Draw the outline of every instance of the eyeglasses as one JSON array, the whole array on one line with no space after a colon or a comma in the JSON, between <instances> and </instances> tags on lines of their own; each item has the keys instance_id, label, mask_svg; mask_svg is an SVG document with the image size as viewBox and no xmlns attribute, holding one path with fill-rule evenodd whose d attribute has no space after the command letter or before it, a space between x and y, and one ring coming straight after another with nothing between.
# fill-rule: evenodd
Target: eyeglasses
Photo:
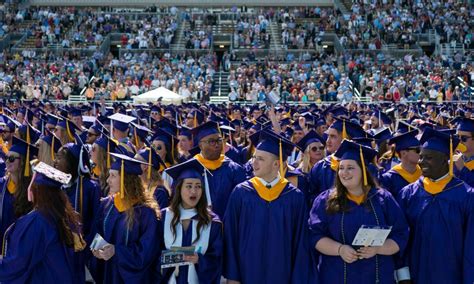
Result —
<instances>
[{"instance_id":1,"label":"eyeglasses","mask_svg":"<svg viewBox=\"0 0 474 284\"><path fill-rule=\"evenodd\" d=\"M11 163L13 163L16 159L20 159L20 157L10 156L6 156L5 158L7 159L5 160Z\"/></svg>"},{"instance_id":2,"label":"eyeglasses","mask_svg":"<svg viewBox=\"0 0 474 284\"><path fill-rule=\"evenodd\" d=\"M407 150L416 152L418 155L421 151L420 147L416 147L414 148L408 148Z\"/></svg>"},{"instance_id":3,"label":"eyeglasses","mask_svg":"<svg viewBox=\"0 0 474 284\"><path fill-rule=\"evenodd\" d=\"M158 115L159 113L160 112L153 111L152 110L151 115Z\"/></svg>"},{"instance_id":4,"label":"eyeglasses","mask_svg":"<svg viewBox=\"0 0 474 284\"><path fill-rule=\"evenodd\" d=\"M56 128L54 127L50 127L47 129L51 132L54 132Z\"/></svg>"},{"instance_id":5,"label":"eyeglasses","mask_svg":"<svg viewBox=\"0 0 474 284\"><path fill-rule=\"evenodd\" d=\"M317 152L318 150L320 151L324 150L324 148L326 147L322 146L317 147L319 146L314 146L310 148L312 152Z\"/></svg>"},{"instance_id":6,"label":"eyeglasses","mask_svg":"<svg viewBox=\"0 0 474 284\"><path fill-rule=\"evenodd\" d=\"M464 143L468 141L468 140L474 138L471 136L458 135L459 139Z\"/></svg>"},{"instance_id":7,"label":"eyeglasses","mask_svg":"<svg viewBox=\"0 0 474 284\"><path fill-rule=\"evenodd\" d=\"M223 138L220 138L216 139L208 139L207 141L203 140L202 142L206 143L211 146L215 146L219 143L222 143L223 142Z\"/></svg>"},{"instance_id":8,"label":"eyeglasses","mask_svg":"<svg viewBox=\"0 0 474 284\"><path fill-rule=\"evenodd\" d=\"M162 150L162 146L160 145L156 146L154 148L159 151Z\"/></svg>"}]
</instances>

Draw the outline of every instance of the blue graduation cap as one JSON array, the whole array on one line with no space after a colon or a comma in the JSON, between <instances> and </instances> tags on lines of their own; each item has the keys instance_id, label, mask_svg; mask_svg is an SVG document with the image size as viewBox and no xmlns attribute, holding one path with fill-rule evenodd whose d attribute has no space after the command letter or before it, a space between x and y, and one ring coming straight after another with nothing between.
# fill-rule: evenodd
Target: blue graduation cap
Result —
<instances>
[{"instance_id":1,"label":"blue graduation cap","mask_svg":"<svg viewBox=\"0 0 474 284\"><path fill-rule=\"evenodd\" d=\"M48 186L46 187L60 188L64 185L69 183L72 177L70 174L67 174L43 162L40 162L32 167L34 174L32 181L34 184Z\"/></svg>"},{"instance_id":2,"label":"blue graduation cap","mask_svg":"<svg viewBox=\"0 0 474 284\"><path fill-rule=\"evenodd\" d=\"M412 131L408 132L407 132L397 135L393 137L389 140L389 144L395 144L395 150L396 152L400 152L401 150L405 150L411 148L418 147L420 146L420 142L416 137L418 133L417 129Z\"/></svg>"},{"instance_id":3,"label":"blue graduation cap","mask_svg":"<svg viewBox=\"0 0 474 284\"><path fill-rule=\"evenodd\" d=\"M210 135L215 134L220 134L219 127L219 126L216 122L212 121L209 121L199 126L192 129L191 128L191 133L192 133L195 139L196 143L200 141L203 138Z\"/></svg>"},{"instance_id":4,"label":"blue graduation cap","mask_svg":"<svg viewBox=\"0 0 474 284\"><path fill-rule=\"evenodd\" d=\"M171 184L172 189L176 189L177 184L184 179L193 178L200 179L204 187L204 179L203 175L206 170L204 166L196 159L193 158L187 161L169 168L165 170L165 173L170 176L173 180L172 185Z\"/></svg>"},{"instance_id":5,"label":"blue graduation cap","mask_svg":"<svg viewBox=\"0 0 474 284\"><path fill-rule=\"evenodd\" d=\"M60 120L62 120L61 118L55 115L48 113L47 116L46 124L50 124L54 126L56 126Z\"/></svg>"},{"instance_id":6,"label":"blue graduation cap","mask_svg":"<svg viewBox=\"0 0 474 284\"><path fill-rule=\"evenodd\" d=\"M31 173L30 170L30 161L33 160L33 157L38 155L38 148L31 144L25 141L14 136L13 135L12 141L12 145L10 149L9 150L10 152L14 152L25 157L25 166L24 175L25 177L29 177Z\"/></svg>"},{"instance_id":7,"label":"blue graduation cap","mask_svg":"<svg viewBox=\"0 0 474 284\"><path fill-rule=\"evenodd\" d=\"M96 139L94 143L98 146L105 150L107 154L107 159L106 164L107 168L110 168L111 164L110 155L108 154L118 152L123 153L121 147L120 149L118 141L113 139L104 133L100 137Z\"/></svg>"},{"instance_id":8,"label":"blue graduation cap","mask_svg":"<svg viewBox=\"0 0 474 284\"><path fill-rule=\"evenodd\" d=\"M120 198L124 198L124 174L132 175L136 175L138 176L142 174L141 164L149 165L148 164L123 154L109 153L114 157L114 161L111 165L110 169L118 171L120 174Z\"/></svg>"},{"instance_id":9,"label":"blue graduation cap","mask_svg":"<svg viewBox=\"0 0 474 284\"><path fill-rule=\"evenodd\" d=\"M20 133L26 137L25 141L28 143L34 143L38 140L41 135L41 132L33 127L26 121L25 122L25 123L18 128L19 133Z\"/></svg>"},{"instance_id":10,"label":"blue graduation cap","mask_svg":"<svg viewBox=\"0 0 474 284\"><path fill-rule=\"evenodd\" d=\"M135 140L135 145L139 146L138 145L138 138L145 142L147 141L147 137L151 134L153 133L153 131L146 127L141 125L136 124L132 122L133 130L133 137Z\"/></svg>"},{"instance_id":11,"label":"blue graduation cap","mask_svg":"<svg viewBox=\"0 0 474 284\"><path fill-rule=\"evenodd\" d=\"M47 143L50 146L51 150L51 157L53 161L55 158L55 154L58 152L62 145L60 140L54 134L48 130L44 130L46 131L46 135L43 135L40 139Z\"/></svg>"},{"instance_id":12,"label":"blue graduation cap","mask_svg":"<svg viewBox=\"0 0 474 284\"><path fill-rule=\"evenodd\" d=\"M382 141L389 140L392 136L392 134L389 128L388 127L384 127L373 131L372 133L373 137L374 138L380 142Z\"/></svg>"},{"instance_id":13,"label":"blue graduation cap","mask_svg":"<svg viewBox=\"0 0 474 284\"><path fill-rule=\"evenodd\" d=\"M391 118L384 112L379 110L377 110L373 112L372 116L378 119L380 125L380 122L381 120L382 124L391 124L392 122Z\"/></svg>"},{"instance_id":14,"label":"blue graduation cap","mask_svg":"<svg viewBox=\"0 0 474 284\"><path fill-rule=\"evenodd\" d=\"M446 155L449 155L449 174L453 177L453 166L454 162L453 159L454 151L457 147L460 141L455 135L446 133L430 128L426 128L424 131L420 140L421 147L424 149L440 152Z\"/></svg>"},{"instance_id":15,"label":"blue graduation cap","mask_svg":"<svg viewBox=\"0 0 474 284\"><path fill-rule=\"evenodd\" d=\"M180 127L179 128L178 135L180 135L188 137L190 139L192 139L192 136L191 129L187 127L183 126L182 126Z\"/></svg>"},{"instance_id":16,"label":"blue graduation cap","mask_svg":"<svg viewBox=\"0 0 474 284\"><path fill-rule=\"evenodd\" d=\"M193 127L196 127L204 122L204 118L205 118L204 114L198 110L194 110L190 113L189 117L192 117L193 121Z\"/></svg>"},{"instance_id":17,"label":"blue graduation cap","mask_svg":"<svg viewBox=\"0 0 474 284\"><path fill-rule=\"evenodd\" d=\"M155 150L149 147L147 147L138 151L137 155L140 155L149 165L147 175L148 179L152 178L151 177L151 172L153 166L153 169L161 172L162 170L166 168L164 161L161 158Z\"/></svg>"},{"instance_id":18,"label":"blue graduation cap","mask_svg":"<svg viewBox=\"0 0 474 284\"><path fill-rule=\"evenodd\" d=\"M324 146L325 144L325 143L324 139L313 130L310 130L297 144L297 145L300 150L304 152L308 146L312 143L318 142L323 144Z\"/></svg>"},{"instance_id":19,"label":"blue graduation cap","mask_svg":"<svg viewBox=\"0 0 474 284\"><path fill-rule=\"evenodd\" d=\"M350 140L344 139L342 143L339 148L334 155L336 157L341 161L344 160L352 160L359 161L362 166L363 178L364 186L368 186L367 173L367 165L374 159L377 154L377 151L371 148L355 142Z\"/></svg>"},{"instance_id":20,"label":"blue graduation cap","mask_svg":"<svg viewBox=\"0 0 474 284\"><path fill-rule=\"evenodd\" d=\"M336 130L341 133L343 139L359 137L367 137L368 135L361 126L351 122L345 119L342 119L336 118L332 125L328 128L336 129Z\"/></svg>"},{"instance_id":21,"label":"blue graduation cap","mask_svg":"<svg viewBox=\"0 0 474 284\"><path fill-rule=\"evenodd\" d=\"M165 118L163 118L159 121L155 122L154 127L155 131L157 129L161 129L174 136L177 135L178 131L178 127L167 119Z\"/></svg>"},{"instance_id":22,"label":"blue graduation cap","mask_svg":"<svg viewBox=\"0 0 474 284\"><path fill-rule=\"evenodd\" d=\"M137 119L134 117L119 113L116 113L108 117L111 121L111 125L114 127L111 129L115 128L123 132L125 132L128 128L129 130L129 123L130 123Z\"/></svg>"},{"instance_id":23,"label":"blue graduation cap","mask_svg":"<svg viewBox=\"0 0 474 284\"><path fill-rule=\"evenodd\" d=\"M474 119L472 119L464 117L459 117L452 121L457 124L457 125L456 129L459 131L474 132Z\"/></svg>"},{"instance_id":24,"label":"blue graduation cap","mask_svg":"<svg viewBox=\"0 0 474 284\"><path fill-rule=\"evenodd\" d=\"M256 150L264 151L272 154L279 157L280 163L280 174L283 178L284 174L283 167L284 167L283 162L287 160L287 158L293 150L295 146L291 141L282 136L277 134L269 130L265 129L261 131L258 140L258 144L253 144L258 146L256 146Z\"/></svg>"},{"instance_id":25,"label":"blue graduation cap","mask_svg":"<svg viewBox=\"0 0 474 284\"><path fill-rule=\"evenodd\" d=\"M72 107L69 113L73 116L71 117L75 117L82 116L82 110L80 108Z\"/></svg>"}]
</instances>

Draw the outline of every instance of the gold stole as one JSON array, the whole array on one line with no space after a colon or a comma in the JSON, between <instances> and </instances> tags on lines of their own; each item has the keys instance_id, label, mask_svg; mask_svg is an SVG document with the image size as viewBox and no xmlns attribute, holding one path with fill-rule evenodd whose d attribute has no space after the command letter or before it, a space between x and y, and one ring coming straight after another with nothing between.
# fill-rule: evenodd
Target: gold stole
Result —
<instances>
[{"instance_id":1,"label":"gold stole","mask_svg":"<svg viewBox=\"0 0 474 284\"><path fill-rule=\"evenodd\" d=\"M354 202L358 205L362 204L366 196L365 194L359 195L361 196L357 196L350 194L348 191L346 194L346 197L350 200Z\"/></svg>"},{"instance_id":2,"label":"gold stole","mask_svg":"<svg viewBox=\"0 0 474 284\"><path fill-rule=\"evenodd\" d=\"M333 156L335 155L331 155L330 158L330 166L333 171L337 171L337 170L339 166L339 161Z\"/></svg>"},{"instance_id":3,"label":"gold stole","mask_svg":"<svg viewBox=\"0 0 474 284\"><path fill-rule=\"evenodd\" d=\"M114 205L119 212L124 212L134 206L137 202L138 201L126 201L124 197L124 199L120 198L119 194L115 194L113 198L114 198Z\"/></svg>"},{"instance_id":4,"label":"gold stole","mask_svg":"<svg viewBox=\"0 0 474 284\"><path fill-rule=\"evenodd\" d=\"M468 162L463 165L470 171L474 170L474 160L472 160Z\"/></svg>"},{"instance_id":5,"label":"gold stole","mask_svg":"<svg viewBox=\"0 0 474 284\"><path fill-rule=\"evenodd\" d=\"M448 175L448 176L444 178L439 181L433 181L428 178L425 177L423 180L423 186L425 190L426 191L431 194L434 195L439 193L442 192L447 185L452 179L452 176Z\"/></svg>"},{"instance_id":6,"label":"gold stole","mask_svg":"<svg viewBox=\"0 0 474 284\"><path fill-rule=\"evenodd\" d=\"M10 194L14 194L16 190L16 186L12 179L10 178L8 181L7 186L7 190L8 190Z\"/></svg>"},{"instance_id":7,"label":"gold stole","mask_svg":"<svg viewBox=\"0 0 474 284\"><path fill-rule=\"evenodd\" d=\"M223 162L224 162L225 156L223 155L222 154L218 160L208 160L204 158L201 154L198 154L194 156L206 169L211 170L215 170L221 167Z\"/></svg>"},{"instance_id":8,"label":"gold stole","mask_svg":"<svg viewBox=\"0 0 474 284\"><path fill-rule=\"evenodd\" d=\"M403 177L408 183L412 183L416 181L422 174L422 171L420 166L418 164L414 173L410 173L404 169L400 164L393 166L392 170L396 171L399 175Z\"/></svg>"},{"instance_id":9,"label":"gold stole","mask_svg":"<svg viewBox=\"0 0 474 284\"><path fill-rule=\"evenodd\" d=\"M250 182L256 190L259 196L263 199L268 202L270 202L278 198L283 190L286 186L289 181L285 178L281 178L277 184L271 188L269 189L256 177L253 178L249 180Z\"/></svg>"}]
</instances>

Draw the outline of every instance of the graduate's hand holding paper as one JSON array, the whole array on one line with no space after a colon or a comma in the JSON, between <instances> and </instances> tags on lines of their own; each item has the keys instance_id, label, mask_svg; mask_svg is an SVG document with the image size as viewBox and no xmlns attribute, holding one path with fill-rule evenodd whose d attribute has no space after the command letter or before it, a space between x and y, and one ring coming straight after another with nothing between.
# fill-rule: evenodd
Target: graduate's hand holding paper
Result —
<instances>
[{"instance_id":1,"label":"graduate's hand holding paper","mask_svg":"<svg viewBox=\"0 0 474 284\"><path fill-rule=\"evenodd\" d=\"M367 259L371 258L377 254L378 254L378 247L362 247L357 250L357 254L359 258L363 259Z\"/></svg>"},{"instance_id":2,"label":"graduate's hand holding paper","mask_svg":"<svg viewBox=\"0 0 474 284\"><path fill-rule=\"evenodd\" d=\"M115 248L114 245L108 244L102 249L98 251L101 253L102 259L105 259L103 260L107 261L114 256L115 252Z\"/></svg>"},{"instance_id":3,"label":"graduate's hand holding paper","mask_svg":"<svg viewBox=\"0 0 474 284\"><path fill-rule=\"evenodd\" d=\"M188 262L195 264L198 264L199 259L199 255L196 253L193 254L195 255L185 255L184 258L185 261Z\"/></svg>"}]
</instances>

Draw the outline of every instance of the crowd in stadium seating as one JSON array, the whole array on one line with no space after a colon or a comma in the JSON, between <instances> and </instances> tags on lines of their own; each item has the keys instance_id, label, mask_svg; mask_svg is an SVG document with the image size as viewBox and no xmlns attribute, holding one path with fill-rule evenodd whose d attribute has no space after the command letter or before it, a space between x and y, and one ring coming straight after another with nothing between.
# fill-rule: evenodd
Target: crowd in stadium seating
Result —
<instances>
[{"instance_id":1,"label":"crowd in stadium seating","mask_svg":"<svg viewBox=\"0 0 474 284\"><path fill-rule=\"evenodd\" d=\"M233 39L235 48L269 48L271 39L271 35L269 29L270 21L270 17L268 13L260 13L257 15L241 15L241 18L237 21L236 25Z\"/></svg>"},{"instance_id":2,"label":"crowd in stadium seating","mask_svg":"<svg viewBox=\"0 0 474 284\"><path fill-rule=\"evenodd\" d=\"M190 23L189 28L183 31L184 39L186 43L186 49L209 49L212 43L213 39L212 26L208 25L199 26L198 28L195 20L190 20L189 23Z\"/></svg>"}]
</instances>

